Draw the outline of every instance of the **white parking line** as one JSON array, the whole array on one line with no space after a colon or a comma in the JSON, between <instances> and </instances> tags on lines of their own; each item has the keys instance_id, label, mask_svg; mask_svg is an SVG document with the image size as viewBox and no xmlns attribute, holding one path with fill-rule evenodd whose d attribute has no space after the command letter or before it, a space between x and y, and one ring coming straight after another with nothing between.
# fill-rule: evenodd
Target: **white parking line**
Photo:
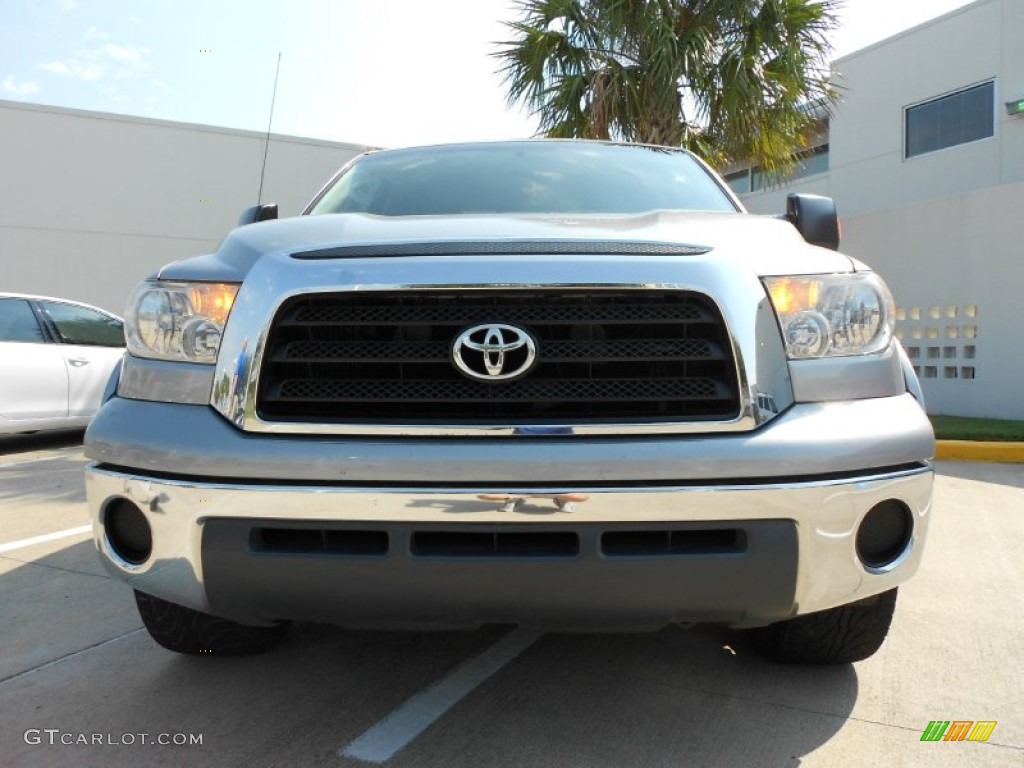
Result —
<instances>
[{"instance_id":1,"label":"white parking line","mask_svg":"<svg viewBox=\"0 0 1024 768\"><path fill-rule=\"evenodd\" d=\"M73 528L6 543L0 545L0 553L7 552L47 542L78 535L92 531L92 525L85 525Z\"/></svg>"},{"instance_id":2,"label":"white parking line","mask_svg":"<svg viewBox=\"0 0 1024 768\"><path fill-rule=\"evenodd\" d=\"M445 678L410 698L405 703L338 752L338 756L379 764L385 762L410 743L464 697L514 659L541 637L541 633L516 629L486 651L461 665Z\"/></svg>"}]
</instances>

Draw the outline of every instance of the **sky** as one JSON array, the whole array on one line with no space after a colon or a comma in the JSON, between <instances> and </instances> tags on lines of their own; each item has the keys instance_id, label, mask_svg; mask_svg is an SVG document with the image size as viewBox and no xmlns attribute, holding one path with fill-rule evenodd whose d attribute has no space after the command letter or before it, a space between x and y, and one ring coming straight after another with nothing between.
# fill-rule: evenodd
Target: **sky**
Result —
<instances>
[{"instance_id":1,"label":"sky","mask_svg":"<svg viewBox=\"0 0 1024 768\"><path fill-rule=\"evenodd\" d=\"M452 141L525 137L536 133L536 120L519 107L508 108L494 53L510 35L502 22L517 19L514 0L298 0L271 3L258 0L4 0L0 32L0 99L266 131L273 97L272 132L371 146L391 147ZM835 59L966 4L969 0L845 0L832 41ZM280 53L280 71L275 98L273 81Z\"/></svg>"}]
</instances>

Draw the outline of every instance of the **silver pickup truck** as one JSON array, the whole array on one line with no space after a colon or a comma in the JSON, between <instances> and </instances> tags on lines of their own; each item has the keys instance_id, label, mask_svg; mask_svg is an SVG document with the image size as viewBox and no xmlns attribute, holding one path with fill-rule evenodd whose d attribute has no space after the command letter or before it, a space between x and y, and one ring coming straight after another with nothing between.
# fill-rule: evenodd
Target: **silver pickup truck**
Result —
<instances>
[{"instance_id":1,"label":"silver pickup truck","mask_svg":"<svg viewBox=\"0 0 1024 768\"><path fill-rule=\"evenodd\" d=\"M893 333L894 303L885 283L865 265L839 253L836 208L827 198L793 195L780 217L750 216L714 171L684 150L594 142L522 141L367 152L341 170L298 217L277 220L275 206L255 206L213 253L166 266L136 289L126 310L127 355L86 435L88 499L98 551L109 570L132 586L143 621L157 643L182 653L252 653L276 643L292 620L326 621L353 627L451 629L500 622L567 631L634 631L711 621L751 630L756 645L772 660L844 664L874 654L889 630L898 587L919 565L931 506L933 438L916 379Z\"/></svg>"}]
</instances>

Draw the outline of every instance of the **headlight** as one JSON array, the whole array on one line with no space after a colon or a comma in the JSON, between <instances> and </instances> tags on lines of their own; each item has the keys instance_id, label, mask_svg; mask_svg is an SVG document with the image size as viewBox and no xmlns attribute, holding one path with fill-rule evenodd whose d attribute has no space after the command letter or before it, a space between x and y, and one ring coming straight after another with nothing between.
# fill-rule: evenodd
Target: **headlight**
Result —
<instances>
[{"instance_id":1,"label":"headlight","mask_svg":"<svg viewBox=\"0 0 1024 768\"><path fill-rule=\"evenodd\" d=\"M894 322L894 301L885 283L874 273L842 274L763 278L772 301L782 332L789 359L801 359L869 354L886 349L892 337Z\"/></svg>"},{"instance_id":2,"label":"headlight","mask_svg":"<svg viewBox=\"0 0 1024 768\"><path fill-rule=\"evenodd\" d=\"M213 364L216 360L224 326L238 290L238 284L146 281L136 288L128 304L125 326L128 349L134 355L147 358Z\"/></svg>"}]
</instances>

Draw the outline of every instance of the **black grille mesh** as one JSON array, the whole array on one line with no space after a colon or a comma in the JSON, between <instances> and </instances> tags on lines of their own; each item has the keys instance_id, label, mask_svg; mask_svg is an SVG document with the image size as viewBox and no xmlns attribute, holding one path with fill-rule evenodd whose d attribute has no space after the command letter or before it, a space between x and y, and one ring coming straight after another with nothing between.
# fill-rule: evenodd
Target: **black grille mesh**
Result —
<instances>
[{"instance_id":1,"label":"black grille mesh","mask_svg":"<svg viewBox=\"0 0 1024 768\"><path fill-rule=\"evenodd\" d=\"M714 380L704 378L683 380L560 380L516 381L499 386L475 383L465 380L452 382L419 380L382 382L378 381L312 380L289 380L281 384L282 399L328 402L342 399L372 402L382 399L400 401L439 402L444 401L456 403L471 399L499 402L528 402L558 400L602 399L606 401L657 400L691 398L713 398L718 394Z\"/></svg>"},{"instance_id":2,"label":"black grille mesh","mask_svg":"<svg viewBox=\"0 0 1024 768\"><path fill-rule=\"evenodd\" d=\"M734 363L721 315L710 300L699 294L675 291L523 290L363 292L306 295L286 301L275 317L266 347L258 391L258 411L264 420L279 421L366 424L520 425L610 423L646 423L728 419L739 415L739 400ZM536 339L539 362L524 378L506 382L476 382L462 375L451 361L452 342L466 329L477 324L507 324L524 329Z\"/></svg>"},{"instance_id":3,"label":"black grille mesh","mask_svg":"<svg viewBox=\"0 0 1024 768\"><path fill-rule=\"evenodd\" d=\"M313 305L297 309L293 316L281 319L284 325L311 325L324 324L405 323L422 322L468 324L493 321L493 308L488 304L480 303L479 297L471 297L474 301L463 304L426 306L408 305L391 306L329 305ZM565 306L540 304L519 306L514 310L505 310L506 317L514 315L517 322L552 323L610 322L615 323L646 323L664 321L690 322L710 318L702 313L698 307L689 305L649 306L643 304L603 305L594 306L578 305Z\"/></svg>"}]
</instances>

